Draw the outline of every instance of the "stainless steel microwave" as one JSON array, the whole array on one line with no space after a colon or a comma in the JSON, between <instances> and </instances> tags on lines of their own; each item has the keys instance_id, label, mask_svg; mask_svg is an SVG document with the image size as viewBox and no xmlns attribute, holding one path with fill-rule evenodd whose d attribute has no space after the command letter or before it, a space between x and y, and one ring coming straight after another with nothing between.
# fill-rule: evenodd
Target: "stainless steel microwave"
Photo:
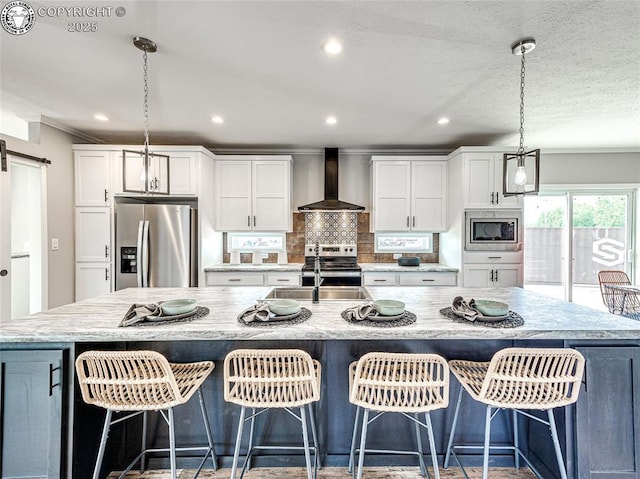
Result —
<instances>
[{"instance_id":1,"label":"stainless steel microwave","mask_svg":"<svg viewBox=\"0 0 640 479\"><path fill-rule=\"evenodd\" d=\"M465 234L466 238L465 243L465 249L469 251L519 251L522 246L522 214L521 210L465 210Z\"/></svg>"}]
</instances>

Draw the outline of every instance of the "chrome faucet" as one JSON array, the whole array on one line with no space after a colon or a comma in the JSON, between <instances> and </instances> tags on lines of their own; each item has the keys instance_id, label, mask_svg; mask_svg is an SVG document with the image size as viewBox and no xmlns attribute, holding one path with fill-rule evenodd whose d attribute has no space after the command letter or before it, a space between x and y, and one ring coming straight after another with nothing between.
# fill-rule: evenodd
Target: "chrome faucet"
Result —
<instances>
[{"instance_id":1,"label":"chrome faucet","mask_svg":"<svg viewBox=\"0 0 640 479\"><path fill-rule=\"evenodd\" d=\"M322 283L323 279L321 276L320 264L319 247L319 241L316 241L315 248L314 271L314 285L312 295L312 303L319 303L319 287Z\"/></svg>"}]
</instances>

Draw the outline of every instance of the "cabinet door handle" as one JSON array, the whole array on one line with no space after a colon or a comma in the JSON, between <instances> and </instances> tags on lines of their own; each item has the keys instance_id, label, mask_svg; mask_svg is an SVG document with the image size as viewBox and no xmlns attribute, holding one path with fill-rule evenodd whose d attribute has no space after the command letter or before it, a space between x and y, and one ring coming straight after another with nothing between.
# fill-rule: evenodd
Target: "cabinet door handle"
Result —
<instances>
[{"instance_id":1,"label":"cabinet door handle","mask_svg":"<svg viewBox=\"0 0 640 479\"><path fill-rule=\"evenodd\" d=\"M495 202L497 206L499 203L499 194L497 191L495 194Z\"/></svg>"},{"instance_id":2,"label":"cabinet door handle","mask_svg":"<svg viewBox=\"0 0 640 479\"><path fill-rule=\"evenodd\" d=\"M253 224L255 228L256 226L256 217L254 214L253 219Z\"/></svg>"},{"instance_id":3,"label":"cabinet door handle","mask_svg":"<svg viewBox=\"0 0 640 479\"><path fill-rule=\"evenodd\" d=\"M105 245L105 258L108 258L109 256L109 246L107 245Z\"/></svg>"},{"instance_id":4,"label":"cabinet door handle","mask_svg":"<svg viewBox=\"0 0 640 479\"><path fill-rule=\"evenodd\" d=\"M495 270L495 281L498 282L498 270Z\"/></svg>"},{"instance_id":5,"label":"cabinet door handle","mask_svg":"<svg viewBox=\"0 0 640 479\"><path fill-rule=\"evenodd\" d=\"M406 226L409 227L410 225L410 216L407 216Z\"/></svg>"},{"instance_id":6,"label":"cabinet door handle","mask_svg":"<svg viewBox=\"0 0 640 479\"><path fill-rule=\"evenodd\" d=\"M49 366L49 396L53 396L53 388L61 386L61 382L54 383L53 380L53 376L54 372L60 370L60 367L54 367L54 365L50 363Z\"/></svg>"},{"instance_id":7,"label":"cabinet door handle","mask_svg":"<svg viewBox=\"0 0 640 479\"><path fill-rule=\"evenodd\" d=\"M415 227L416 225L416 218L414 215L412 221L412 226Z\"/></svg>"},{"instance_id":8,"label":"cabinet door handle","mask_svg":"<svg viewBox=\"0 0 640 479\"><path fill-rule=\"evenodd\" d=\"M109 268L105 268L105 281L108 281L109 279Z\"/></svg>"},{"instance_id":9,"label":"cabinet door handle","mask_svg":"<svg viewBox=\"0 0 640 479\"><path fill-rule=\"evenodd\" d=\"M251 222L249 214L247 217L247 226L249 227L251 226Z\"/></svg>"},{"instance_id":10,"label":"cabinet door handle","mask_svg":"<svg viewBox=\"0 0 640 479\"><path fill-rule=\"evenodd\" d=\"M490 281L493 282L494 282L494 270L492 270L494 269L490 270Z\"/></svg>"},{"instance_id":11,"label":"cabinet door handle","mask_svg":"<svg viewBox=\"0 0 640 479\"><path fill-rule=\"evenodd\" d=\"M108 191L105 187L104 192L104 202L107 203L108 201Z\"/></svg>"}]
</instances>

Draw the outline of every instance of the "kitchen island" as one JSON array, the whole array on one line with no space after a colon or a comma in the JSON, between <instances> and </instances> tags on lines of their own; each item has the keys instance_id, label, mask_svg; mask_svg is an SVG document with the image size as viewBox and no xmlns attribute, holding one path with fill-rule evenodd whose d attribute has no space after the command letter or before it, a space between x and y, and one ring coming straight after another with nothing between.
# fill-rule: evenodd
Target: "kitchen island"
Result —
<instances>
[{"instance_id":1,"label":"kitchen island","mask_svg":"<svg viewBox=\"0 0 640 479\"><path fill-rule=\"evenodd\" d=\"M10 350L45 351L56 349L63 351L63 367L54 379L63 385L63 419L69 419L61 440L66 441L66 477L85 477L95 456L102 411L84 405L74 390L73 358L85 349L155 349L167 355L172 362L212 359L218 366L204 387L210 410L215 443L224 464L232 451L237 411L222 400L222 359L232 349L243 347L295 347L307 350L323 364L322 399L317 408L320 438L326 465L346 465L354 411L348 401L348 364L368 351L436 352L448 359L488 360L496 350L511 346L576 347L587 357L587 374L578 404L557 413L563 448L571 477L587 477L604 472L608 478L640 477L638 464L640 437L640 322L550 298L518 288L497 289L367 287L373 299L397 299L406 303L407 310L417 315L415 323L399 327L374 327L345 321L339 313L358 302L341 300L302 304L313 313L307 321L295 325L249 326L238 322L236 315L271 291L269 287L224 287L192 289L127 289L2 324L1 335L3 362ZM132 303L148 303L191 296L211 311L208 316L189 322L120 328L118 324ZM524 325L514 328L495 328L454 321L439 314L458 294L466 299L491 299L505 302L524 319ZM556 477L553 455L545 429L534 421L525 421L520 429L522 443L527 445L529 457L547 477ZM371 439L372 448L390 440L410 448L412 434L407 424L395 425L393 416L384 416L377 425L385 433ZM105 464L115 470L134 452L138 433L135 428L122 435L113 434L115 446ZM464 401L465 441L478 442L482 436L481 408L470 401ZM438 452L443 454L452 416L452 407L433 414ZM256 464L302 464L298 455L258 459ZM367 464L412 464L393 456L368 457ZM496 423L494 440L507 442L511 431L507 423ZM187 411L183 425L189 431L188 423L197 421L197 406ZM496 455L493 464L512 465L510 457ZM188 434L188 440L201 440L199 431ZM298 431L293 423L290 437L297 442ZM164 432L160 427L156 438L161 442ZM451 397L459 386L452 380ZM477 456L469 455L468 459L472 464ZM263 426L269 430L273 425L267 422Z\"/></svg>"}]
</instances>

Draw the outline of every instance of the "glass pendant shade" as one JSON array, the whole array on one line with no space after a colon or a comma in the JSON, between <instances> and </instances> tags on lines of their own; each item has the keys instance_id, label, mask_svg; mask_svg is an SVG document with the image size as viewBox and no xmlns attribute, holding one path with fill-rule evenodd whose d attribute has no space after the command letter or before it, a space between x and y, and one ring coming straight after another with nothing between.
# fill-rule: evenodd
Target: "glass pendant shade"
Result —
<instances>
[{"instance_id":1,"label":"glass pendant shade","mask_svg":"<svg viewBox=\"0 0 640 479\"><path fill-rule=\"evenodd\" d=\"M539 191L539 170L540 150L536 149L528 152L511 154L507 153L503 154L503 194L505 197L510 196L530 194L537 194Z\"/></svg>"}]
</instances>

